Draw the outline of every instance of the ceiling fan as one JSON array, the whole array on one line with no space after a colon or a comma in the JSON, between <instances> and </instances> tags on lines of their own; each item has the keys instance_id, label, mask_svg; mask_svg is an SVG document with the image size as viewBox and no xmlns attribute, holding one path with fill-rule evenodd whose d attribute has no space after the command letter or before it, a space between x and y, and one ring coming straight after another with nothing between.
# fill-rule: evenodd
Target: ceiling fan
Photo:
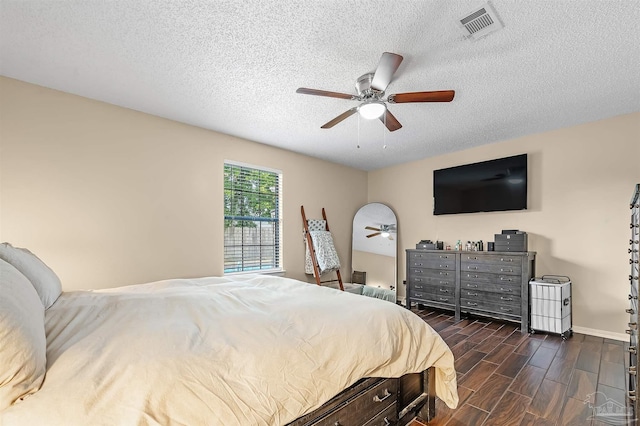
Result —
<instances>
[{"instance_id":1,"label":"ceiling fan","mask_svg":"<svg viewBox=\"0 0 640 426\"><path fill-rule=\"evenodd\" d=\"M393 237L389 234L391 234L391 232L395 232L395 225L382 225L378 228L375 228L370 226L366 226L365 229L370 230L377 231L374 233L370 234L365 237L369 238L374 237L379 235L383 237L383 238L387 238L393 241Z\"/></svg>"},{"instance_id":2,"label":"ceiling fan","mask_svg":"<svg viewBox=\"0 0 640 426\"><path fill-rule=\"evenodd\" d=\"M375 71L363 75L357 79L355 84L357 95L306 88L302 87L297 89L296 93L360 101L361 104L346 111L320 127L327 130L357 112L364 118L369 119L379 118L391 132L399 129L403 126L388 109L386 103L440 102L449 102L453 100L455 94L454 90L400 93L388 95L387 99L383 99L386 89L404 58L399 55L388 52L384 52Z\"/></svg>"}]
</instances>

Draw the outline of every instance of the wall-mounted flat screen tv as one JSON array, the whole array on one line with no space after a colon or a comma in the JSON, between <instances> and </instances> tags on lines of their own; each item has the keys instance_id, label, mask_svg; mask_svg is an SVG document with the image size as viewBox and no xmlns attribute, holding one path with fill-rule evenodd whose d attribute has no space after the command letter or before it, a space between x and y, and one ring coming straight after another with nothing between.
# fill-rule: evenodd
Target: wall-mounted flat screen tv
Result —
<instances>
[{"instance_id":1,"label":"wall-mounted flat screen tv","mask_svg":"<svg viewBox=\"0 0 640 426\"><path fill-rule=\"evenodd\" d=\"M434 215L517 210L527 209L527 154L513 156L437 170L433 173Z\"/></svg>"}]
</instances>

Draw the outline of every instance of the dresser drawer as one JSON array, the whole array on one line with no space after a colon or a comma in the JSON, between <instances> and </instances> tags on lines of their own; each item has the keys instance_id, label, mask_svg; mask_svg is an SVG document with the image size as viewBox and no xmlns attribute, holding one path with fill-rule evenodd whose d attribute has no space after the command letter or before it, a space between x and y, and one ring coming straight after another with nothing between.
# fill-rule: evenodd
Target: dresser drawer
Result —
<instances>
[{"instance_id":1,"label":"dresser drawer","mask_svg":"<svg viewBox=\"0 0 640 426\"><path fill-rule=\"evenodd\" d=\"M479 290L487 292L507 294L517 296L521 296L521 290L522 288L519 282L514 281L514 282L505 281L501 283L476 281L461 280L461 290Z\"/></svg>"},{"instance_id":2,"label":"dresser drawer","mask_svg":"<svg viewBox=\"0 0 640 426\"><path fill-rule=\"evenodd\" d=\"M369 419L372 419L372 413L374 413L373 419L377 418L377 415L384 411L386 413L390 406L394 407L397 400L398 383L398 379L390 379L382 382L354 398L342 406L312 424L314 426L329 426L340 425L344 426L357 425L361 425ZM396 416L390 416L391 419Z\"/></svg>"},{"instance_id":3,"label":"dresser drawer","mask_svg":"<svg viewBox=\"0 0 640 426\"><path fill-rule=\"evenodd\" d=\"M482 291L466 289L462 289L460 296L461 298L475 301L479 301L503 304L504 305L513 305L517 306L521 304L521 299L518 295L508 294L494 293Z\"/></svg>"},{"instance_id":4,"label":"dresser drawer","mask_svg":"<svg viewBox=\"0 0 640 426\"><path fill-rule=\"evenodd\" d=\"M433 285L424 285L423 288L411 287L411 294L414 295L418 293L422 293L434 295L449 296L453 296L455 293L455 286L451 287L452 286L440 285L441 286Z\"/></svg>"},{"instance_id":5,"label":"dresser drawer","mask_svg":"<svg viewBox=\"0 0 640 426\"><path fill-rule=\"evenodd\" d=\"M408 266L412 268L424 268L444 270L450 270L455 271L455 259L429 259L431 258L423 259L420 258L416 259L410 259Z\"/></svg>"},{"instance_id":6,"label":"dresser drawer","mask_svg":"<svg viewBox=\"0 0 640 426\"><path fill-rule=\"evenodd\" d=\"M521 318L521 305L507 305L486 301L476 300L465 298L461 298L461 310L465 312L474 311L478 311L502 316L506 315Z\"/></svg>"},{"instance_id":7,"label":"dresser drawer","mask_svg":"<svg viewBox=\"0 0 640 426\"><path fill-rule=\"evenodd\" d=\"M455 280L455 270L442 270L436 269L418 268L408 267L407 270L407 274L409 279L428 277L437 279L448 280Z\"/></svg>"},{"instance_id":8,"label":"dresser drawer","mask_svg":"<svg viewBox=\"0 0 640 426\"><path fill-rule=\"evenodd\" d=\"M501 274L517 275L521 275L522 271L521 264L498 264L479 262L472 262L466 261L461 263L461 273L463 277L466 272L479 272Z\"/></svg>"},{"instance_id":9,"label":"dresser drawer","mask_svg":"<svg viewBox=\"0 0 640 426\"><path fill-rule=\"evenodd\" d=\"M501 265L514 265L512 264L520 265L522 261L522 256L503 254L484 254L484 252L481 254L469 253L465 253L461 255L461 260L462 264L469 263L485 263Z\"/></svg>"},{"instance_id":10,"label":"dresser drawer","mask_svg":"<svg viewBox=\"0 0 640 426\"><path fill-rule=\"evenodd\" d=\"M443 286L455 289L455 280L447 277L442 278L438 278L425 276L419 276L417 277L413 276L409 278L408 284L411 289L420 290L425 290L429 287L436 286Z\"/></svg>"},{"instance_id":11,"label":"dresser drawer","mask_svg":"<svg viewBox=\"0 0 640 426\"><path fill-rule=\"evenodd\" d=\"M410 294L411 300L419 302L422 301L426 302L430 302L430 301L444 304L453 305L455 304L455 295L453 291L449 293L438 293L431 291L412 291Z\"/></svg>"},{"instance_id":12,"label":"dresser drawer","mask_svg":"<svg viewBox=\"0 0 640 426\"><path fill-rule=\"evenodd\" d=\"M520 285L522 281L521 276L517 275L507 274L494 274L472 271L461 272L461 280L466 281L480 283L490 283L501 285Z\"/></svg>"},{"instance_id":13,"label":"dresser drawer","mask_svg":"<svg viewBox=\"0 0 640 426\"><path fill-rule=\"evenodd\" d=\"M455 262L455 254L445 252L439 253L427 252L413 251L409 251L408 262L424 260L433 261L450 261Z\"/></svg>"}]
</instances>

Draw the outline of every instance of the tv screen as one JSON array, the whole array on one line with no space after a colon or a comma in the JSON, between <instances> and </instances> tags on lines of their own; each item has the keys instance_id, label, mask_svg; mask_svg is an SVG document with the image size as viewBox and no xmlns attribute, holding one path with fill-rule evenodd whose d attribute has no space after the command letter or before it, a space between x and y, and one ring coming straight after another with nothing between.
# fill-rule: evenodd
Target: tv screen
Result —
<instances>
[{"instance_id":1,"label":"tv screen","mask_svg":"<svg viewBox=\"0 0 640 426\"><path fill-rule=\"evenodd\" d=\"M434 215L515 210L527 209L527 154L513 156L438 170L434 170L433 180L434 188Z\"/></svg>"}]
</instances>

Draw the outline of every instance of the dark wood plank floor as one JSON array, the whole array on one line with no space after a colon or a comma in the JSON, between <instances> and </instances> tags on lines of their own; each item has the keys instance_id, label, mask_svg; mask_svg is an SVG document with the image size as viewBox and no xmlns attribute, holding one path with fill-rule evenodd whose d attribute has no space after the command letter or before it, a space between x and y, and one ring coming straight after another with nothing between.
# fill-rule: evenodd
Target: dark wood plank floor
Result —
<instances>
[{"instance_id":1,"label":"dark wood plank floor","mask_svg":"<svg viewBox=\"0 0 640 426\"><path fill-rule=\"evenodd\" d=\"M413 308L414 312L440 333L451 349L455 357L460 405L453 411L438 399L436 403L436 418L429 424L454 426L463 425L588 425L597 426L611 424L617 425L636 424L627 402L628 343L575 333L564 342L560 336L541 333L522 335L517 324L481 318L471 318L455 321L452 314L434 310Z\"/></svg>"}]
</instances>

